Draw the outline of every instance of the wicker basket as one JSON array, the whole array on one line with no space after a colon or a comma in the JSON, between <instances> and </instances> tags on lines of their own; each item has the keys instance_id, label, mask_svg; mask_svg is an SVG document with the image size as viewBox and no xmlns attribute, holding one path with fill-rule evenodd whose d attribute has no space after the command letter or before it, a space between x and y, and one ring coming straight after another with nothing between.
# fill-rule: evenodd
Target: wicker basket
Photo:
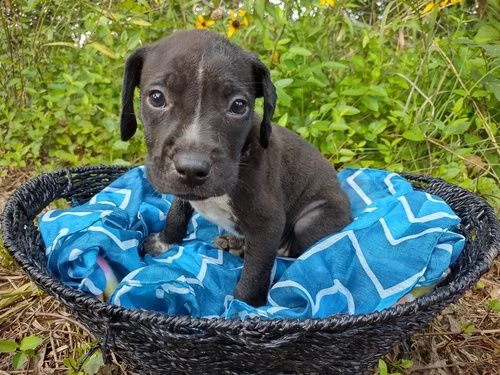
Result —
<instances>
[{"instance_id":1,"label":"wicker basket","mask_svg":"<svg viewBox=\"0 0 500 375\"><path fill-rule=\"evenodd\" d=\"M414 333L422 329L443 308L459 299L490 267L500 248L500 227L492 208L481 199L467 191L438 179L408 175L404 175L417 189L441 196L462 219L461 229L466 238L466 247L448 278L429 294L410 303L399 305L381 312L358 316L338 315L325 319L268 321L207 319L173 316L141 310L131 310L101 302L79 291L63 285L48 273L40 234L34 221L36 215L55 199L64 198L74 205L81 204L127 170L121 167L89 167L65 170L42 175L19 188L7 202L3 218L4 244L24 270L42 289L56 298L74 314L99 340L104 354L111 350L122 360L142 374L186 373L190 374L225 373L306 373L361 374L367 371L394 346L406 340Z\"/></svg>"}]
</instances>

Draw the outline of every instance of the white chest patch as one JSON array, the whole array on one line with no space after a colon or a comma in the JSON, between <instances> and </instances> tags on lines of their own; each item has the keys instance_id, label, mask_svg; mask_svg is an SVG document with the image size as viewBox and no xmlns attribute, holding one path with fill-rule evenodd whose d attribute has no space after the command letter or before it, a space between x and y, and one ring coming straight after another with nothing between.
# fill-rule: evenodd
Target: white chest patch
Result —
<instances>
[{"instance_id":1,"label":"white chest patch","mask_svg":"<svg viewBox=\"0 0 500 375\"><path fill-rule=\"evenodd\" d=\"M230 200L227 194L220 196L214 197L198 201L190 201L190 203L197 212L206 219L224 229L234 235L241 236L236 229L236 220L230 205Z\"/></svg>"}]
</instances>

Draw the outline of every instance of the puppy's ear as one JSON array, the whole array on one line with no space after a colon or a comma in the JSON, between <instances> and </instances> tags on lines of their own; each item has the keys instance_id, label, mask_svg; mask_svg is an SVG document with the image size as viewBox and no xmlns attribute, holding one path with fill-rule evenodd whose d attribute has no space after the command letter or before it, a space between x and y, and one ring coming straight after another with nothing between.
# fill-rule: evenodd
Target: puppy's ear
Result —
<instances>
[{"instance_id":1,"label":"puppy's ear","mask_svg":"<svg viewBox=\"0 0 500 375\"><path fill-rule=\"evenodd\" d=\"M272 129L272 119L274 112L277 98L276 94L276 90L271 80L270 73L268 69L263 63L256 59L253 64L254 68L255 81L257 84L256 97L264 97L264 102L263 119L262 119L260 131L260 143L263 148L267 148L269 144L269 141Z\"/></svg>"},{"instance_id":2,"label":"puppy's ear","mask_svg":"<svg viewBox=\"0 0 500 375\"><path fill-rule=\"evenodd\" d=\"M144 58L147 52L148 47L144 47L135 51L126 61L124 77L122 89L122 107L120 127L121 133L121 138L124 142L128 140L135 134L137 127L137 122L134 109L134 92L136 87L139 87Z\"/></svg>"}]
</instances>

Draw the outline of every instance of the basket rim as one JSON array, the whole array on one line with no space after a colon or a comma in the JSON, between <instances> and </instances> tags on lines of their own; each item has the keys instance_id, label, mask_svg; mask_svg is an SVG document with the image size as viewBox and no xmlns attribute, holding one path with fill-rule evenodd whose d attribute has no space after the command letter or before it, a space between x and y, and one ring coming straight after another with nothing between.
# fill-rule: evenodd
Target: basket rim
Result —
<instances>
[{"instance_id":1,"label":"basket rim","mask_svg":"<svg viewBox=\"0 0 500 375\"><path fill-rule=\"evenodd\" d=\"M38 268L21 249L18 249L12 235L8 230L11 225L10 221L17 201L23 192L48 177L68 177L68 186L64 193L68 192L72 174L109 169L125 172L132 167L114 166L87 166L67 168L42 174L21 185L7 200L2 217L2 224L5 247L32 280L36 282L45 292L50 294L72 310L68 301L72 300L81 307L104 313L110 324L118 324L123 318L131 322L173 326L177 332L189 332L201 330L235 330L242 334L251 334L251 331L269 328L278 329L281 334L298 330L310 331L347 328L360 324L380 323L405 316L431 306L454 295L458 298L483 274L488 270L492 262L500 254L500 225L497 220L492 207L474 193L435 177L405 173L398 173L411 182L427 183L436 182L451 186L460 191L475 198L483 207L491 225L489 229L493 240L483 259L473 264L467 271L467 277L452 281L447 285L436 288L427 294L412 301L390 307L380 311L356 315L338 314L323 318L311 318L303 320L293 319L280 319L262 320L258 318L240 320L236 319L209 318L173 315L142 309L131 309L104 302L79 290L69 287ZM29 218L30 222L36 218Z\"/></svg>"}]
</instances>

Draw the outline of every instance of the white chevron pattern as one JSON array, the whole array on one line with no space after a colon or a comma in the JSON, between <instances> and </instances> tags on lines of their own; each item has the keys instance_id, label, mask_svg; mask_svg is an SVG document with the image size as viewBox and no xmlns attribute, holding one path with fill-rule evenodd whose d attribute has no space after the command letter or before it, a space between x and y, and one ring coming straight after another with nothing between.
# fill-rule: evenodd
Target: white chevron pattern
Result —
<instances>
[{"instance_id":1,"label":"white chevron pattern","mask_svg":"<svg viewBox=\"0 0 500 375\"><path fill-rule=\"evenodd\" d=\"M410 205L407 199L403 196L396 198L401 202L405 212L407 216L408 221L411 223L423 223L443 218L458 219L458 217L454 214L450 214L446 212L437 212L417 218L413 213L411 209Z\"/></svg>"},{"instance_id":2,"label":"white chevron pattern","mask_svg":"<svg viewBox=\"0 0 500 375\"><path fill-rule=\"evenodd\" d=\"M372 204L372 200L368 197L360 186L355 182L355 178L363 173L364 169L360 169L346 179L347 182L358 196L364 201L367 206L371 205Z\"/></svg>"},{"instance_id":3,"label":"white chevron pattern","mask_svg":"<svg viewBox=\"0 0 500 375\"><path fill-rule=\"evenodd\" d=\"M128 207L132 195L132 191L129 189L121 188L107 187L102 190L102 193L107 192L116 194L121 195L123 195L123 199L122 202L117 206L121 209L124 209ZM116 206L116 204L117 203L109 201L101 200L97 203L102 204L107 204L111 205ZM94 196L89 202L90 205L96 204L97 200L97 196Z\"/></svg>"},{"instance_id":4,"label":"white chevron pattern","mask_svg":"<svg viewBox=\"0 0 500 375\"><path fill-rule=\"evenodd\" d=\"M114 234L102 227L98 226L90 226L88 229L89 231L100 232L108 236L121 250L125 250L138 247L139 241L136 239L134 239L122 241L115 236Z\"/></svg>"},{"instance_id":5,"label":"white chevron pattern","mask_svg":"<svg viewBox=\"0 0 500 375\"><path fill-rule=\"evenodd\" d=\"M217 254L218 254L217 258L212 258L205 255L201 255L202 257L202 262L199 273L196 277L198 280L203 281L205 277L207 272L207 268L209 264L220 265L224 264L223 263L223 251L218 249Z\"/></svg>"}]
</instances>

